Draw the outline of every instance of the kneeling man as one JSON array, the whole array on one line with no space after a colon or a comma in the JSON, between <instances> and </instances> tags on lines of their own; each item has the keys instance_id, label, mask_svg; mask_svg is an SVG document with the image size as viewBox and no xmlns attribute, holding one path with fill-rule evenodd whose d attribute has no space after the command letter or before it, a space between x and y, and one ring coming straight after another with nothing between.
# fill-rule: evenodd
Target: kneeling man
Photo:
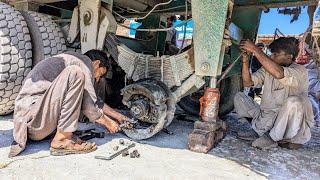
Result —
<instances>
[{"instance_id":1,"label":"kneeling man","mask_svg":"<svg viewBox=\"0 0 320 180\"><path fill-rule=\"evenodd\" d=\"M27 139L38 141L43 139L52 134L55 134L51 144L50 150L52 155L62 155L80 153L87 153L96 150L97 146L93 143L82 141L73 137L73 132L77 130L79 117L82 112L92 122L96 122L106 127L112 134L120 130L119 126L117 122L122 123L128 120L128 118L112 109L97 98L94 87L94 82L99 80L108 71L108 59L104 52L95 50L91 50L84 55L73 52L67 52L44 60L37 64L28 75L18 96L15 103L14 118L14 129L13 133L14 139L9 156L16 156L25 149Z\"/></svg>"},{"instance_id":2,"label":"kneeling man","mask_svg":"<svg viewBox=\"0 0 320 180\"><path fill-rule=\"evenodd\" d=\"M296 57L298 53L298 40L294 38L287 38L283 37L276 40L269 45L272 55L269 57L250 41L246 40L241 42L240 47L245 53L243 55L243 61L242 74L244 87L250 87L261 88L263 85L263 92L260 106L244 93L240 92L236 95L234 100L235 108L239 118L246 118L251 119L252 131L238 132L238 137L247 140L254 140L252 146L262 149L269 149L281 145L282 147L297 148L311 139L311 134L310 129L313 124L313 116L312 107L308 97L308 73L304 66L294 63ZM247 53L252 53L262 65L261 69L251 75L249 71L249 59Z\"/></svg>"}]
</instances>

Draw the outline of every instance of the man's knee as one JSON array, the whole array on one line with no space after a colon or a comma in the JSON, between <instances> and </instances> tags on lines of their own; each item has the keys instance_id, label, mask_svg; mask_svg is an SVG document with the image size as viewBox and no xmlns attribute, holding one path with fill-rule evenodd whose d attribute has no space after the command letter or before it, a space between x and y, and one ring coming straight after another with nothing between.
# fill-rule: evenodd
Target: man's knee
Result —
<instances>
[{"instance_id":1,"label":"man's knee","mask_svg":"<svg viewBox=\"0 0 320 180\"><path fill-rule=\"evenodd\" d=\"M244 100L244 99L248 98L245 93L241 92L238 92L234 97L234 106L241 106L241 105Z\"/></svg>"},{"instance_id":2,"label":"man's knee","mask_svg":"<svg viewBox=\"0 0 320 180\"><path fill-rule=\"evenodd\" d=\"M296 96L291 96L287 98L284 104L284 106L288 109L296 108L301 109L303 107L302 104L302 99L300 97Z\"/></svg>"}]
</instances>

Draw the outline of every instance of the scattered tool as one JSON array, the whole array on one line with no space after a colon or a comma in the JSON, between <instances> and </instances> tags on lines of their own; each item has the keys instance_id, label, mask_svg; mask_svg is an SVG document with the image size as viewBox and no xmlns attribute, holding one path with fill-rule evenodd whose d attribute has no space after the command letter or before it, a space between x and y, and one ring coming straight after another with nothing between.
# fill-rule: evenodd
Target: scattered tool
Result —
<instances>
[{"instance_id":1,"label":"scattered tool","mask_svg":"<svg viewBox=\"0 0 320 180\"><path fill-rule=\"evenodd\" d=\"M105 132L100 132L93 128L91 129L79 131L77 131L73 134L77 135L80 139L85 141L95 138L104 138L105 136Z\"/></svg>"},{"instance_id":2,"label":"scattered tool","mask_svg":"<svg viewBox=\"0 0 320 180\"><path fill-rule=\"evenodd\" d=\"M122 157L125 157L129 155L129 151L127 150L122 152Z\"/></svg>"},{"instance_id":3,"label":"scattered tool","mask_svg":"<svg viewBox=\"0 0 320 180\"><path fill-rule=\"evenodd\" d=\"M140 152L139 154L138 150L132 150L134 151L130 153L130 158L139 158L140 156Z\"/></svg>"},{"instance_id":4,"label":"scattered tool","mask_svg":"<svg viewBox=\"0 0 320 180\"><path fill-rule=\"evenodd\" d=\"M110 154L112 155L106 156L95 156L95 159L107 160L111 160L118 156L124 152L129 150L131 148L135 147L135 143L131 143L127 145L124 144L125 147L126 145L126 147L119 150L114 153Z\"/></svg>"}]
</instances>

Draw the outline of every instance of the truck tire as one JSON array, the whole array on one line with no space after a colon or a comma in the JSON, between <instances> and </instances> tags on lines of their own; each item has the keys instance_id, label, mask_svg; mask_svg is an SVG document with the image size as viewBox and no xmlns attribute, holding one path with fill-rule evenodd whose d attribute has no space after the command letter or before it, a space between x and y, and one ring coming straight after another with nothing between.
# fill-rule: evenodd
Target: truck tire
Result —
<instances>
[{"instance_id":1,"label":"truck tire","mask_svg":"<svg viewBox=\"0 0 320 180\"><path fill-rule=\"evenodd\" d=\"M14 102L22 85L24 79L30 71L32 66L32 47L31 40L28 29L27 24L24 19L20 12L8 5L0 2L0 115L4 115L8 114L12 112L14 108Z\"/></svg>"},{"instance_id":2,"label":"truck tire","mask_svg":"<svg viewBox=\"0 0 320 180\"><path fill-rule=\"evenodd\" d=\"M67 50L65 41L64 36L59 26L54 22L50 16L43 14L31 11L23 11L21 12L25 19L29 28L33 47L33 67L42 60L58 54L62 53Z\"/></svg>"},{"instance_id":3,"label":"truck tire","mask_svg":"<svg viewBox=\"0 0 320 180\"><path fill-rule=\"evenodd\" d=\"M241 76L237 75L236 75L225 79L221 82L220 90L221 96L220 100L219 115L222 116L227 114L233 110L233 99L236 93L242 90L242 83ZM178 103L181 108L186 112L193 115L198 116L199 116L200 107L199 98L203 95L203 91L199 91L199 93L195 93L192 95L187 96L181 99L182 100Z\"/></svg>"}]
</instances>

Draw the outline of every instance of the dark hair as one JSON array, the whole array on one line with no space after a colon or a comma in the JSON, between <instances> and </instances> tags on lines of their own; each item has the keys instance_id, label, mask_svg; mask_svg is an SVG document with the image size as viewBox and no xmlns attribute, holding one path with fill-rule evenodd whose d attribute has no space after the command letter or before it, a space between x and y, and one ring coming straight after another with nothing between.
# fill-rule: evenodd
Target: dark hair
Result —
<instances>
[{"instance_id":1,"label":"dark hair","mask_svg":"<svg viewBox=\"0 0 320 180\"><path fill-rule=\"evenodd\" d=\"M271 53L280 53L278 52L283 51L287 54L289 54L293 56L293 59L291 60L295 60L299 52L299 40L293 37L280 37L272 42L269 46Z\"/></svg>"},{"instance_id":2,"label":"dark hair","mask_svg":"<svg viewBox=\"0 0 320 180\"><path fill-rule=\"evenodd\" d=\"M100 50L93 50L95 49L87 51L84 55L88 56L92 61L97 60L101 61L100 66L106 67L108 70L110 67L110 61L106 53Z\"/></svg>"}]
</instances>

